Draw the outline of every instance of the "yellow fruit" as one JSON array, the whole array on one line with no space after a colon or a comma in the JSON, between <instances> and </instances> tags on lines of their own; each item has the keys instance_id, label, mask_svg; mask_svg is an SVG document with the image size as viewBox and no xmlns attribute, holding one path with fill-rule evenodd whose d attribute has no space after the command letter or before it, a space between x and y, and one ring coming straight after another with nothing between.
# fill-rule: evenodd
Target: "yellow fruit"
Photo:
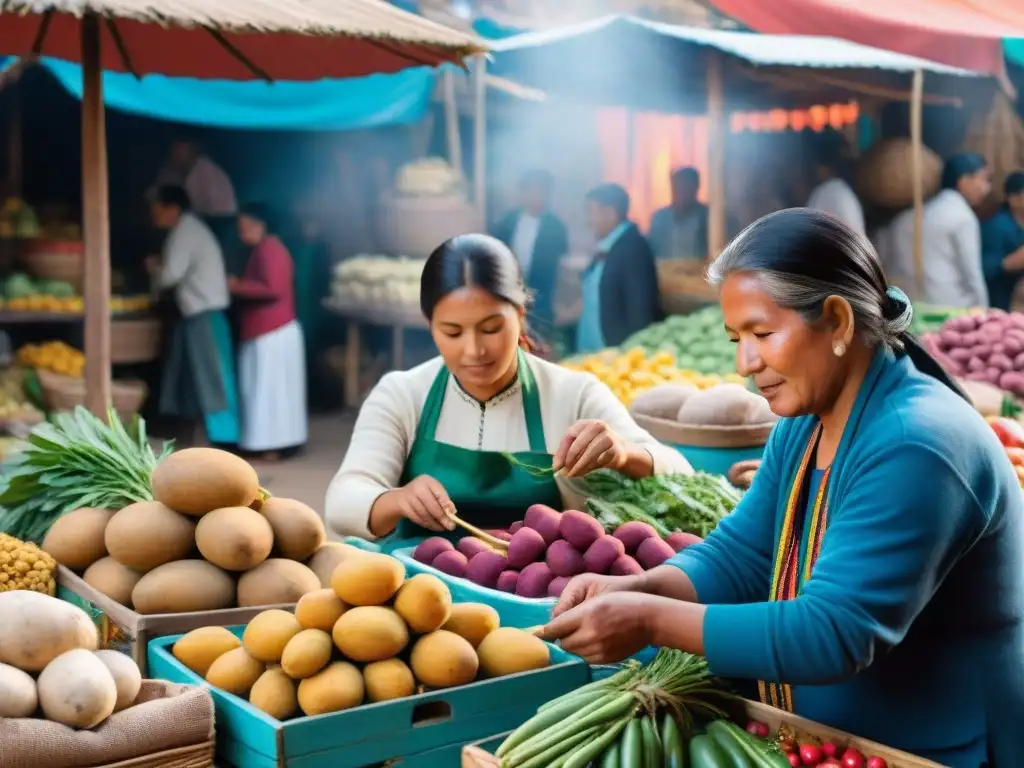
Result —
<instances>
[{"instance_id":1,"label":"yellow fruit","mask_svg":"<svg viewBox=\"0 0 1024 768\"><path fill-rule=\"evenodd\" d=\"M363 606L349 609L339 618L332 631L332 637L337 648L348 658L357 662L370 662L384 660L398 655L408 643L409 636L406 624L396 612L389 608L374 606Z\"/></svg>"},{"instance_id":2,"label":"yellow fruit","mask_svg":"<svg viewBox=\"0 0 1024 768\"><path fill-rule=\"evenodd\" d=\"M301 625L293 614L283 610L275 609L261 612L250 620L243 633L242 642L243 646L250 656L265 663L281 661L284 650L289 641L302 631Z\"/></svg>"},{"instance_id":3,"label":"yellow fruit","mask_svg":"<svg viewBox=\"0 0 1024 768\"><path fill-rule=\"evenodd\" d=\"M310 677L317 673L329 663L334 649L331 635L319 629L307 629L300 632L290 639L284 649L280 659L281 667L288 676L295 679L302 679Z\"/></svg>"},{"instance_id":4,"label":"yellow fruit","mask_svg":"<svg viewBox=\"0 0 1024 768\"><path fill-rule=\"evenodd\" d=\"M413 647L410 657L410 663L416 679L432 688L444 688L467 684L473 681L478 671L479 661L476 652L469 642L457 634L444 630L438 631L422 636Z\"/></svg>"},{"instance_id":5,"label":"yellow fruit","mask_svg":"<svg viewBox=\"0 0 1024 768\"><path fill-rule=\"evenodd\" d=\"M244 648L240 647L223 654L212 663L205 678L212 686L241 697L246 697L256 682L265 671L265 664L251 657Z\"/></svg>"},{"instance_id":6,"label":"yellow fruit","mask_svg":"<svg viewBox=\"0 0 1024 768\"><path fill-rule=\"evenodd\" d=\"M548 647L543 641L531 634L522 630L513 628L500 628L486 636L477 649L481 667L490 678L543 668L550 665L550 655Z\"/></svg>"},{"instance_id":7,"label":"yellow fruit","mask_svg":"<svg viewBox=\"0 0 1024 768\"><path fill-rule=\"evenodd\" d=\"M402 659L393 658L368 664L364 667L363 672L366 694L369 701L378 702L407 697L414 694L416 683L412 672Z\"/></svg>"},{"instance_id":8,"label":"yellow fruit","mask_svg":"<svg viewBox=\"0 0 1024 768\"><path fill-rule=\"evenodd\" d=\"M475 649L485 637L499 627L500 620L497 611L489 605L474 603L457 603L452 606L450 617L447 622L443 625L443 629L458 634L469 642Z\"/></svg>"},{"instance_id":9,"label":"yellow fruit","mask_svg":"<svg viewBox=\"0 0 1024 768\"><path fill-rule=\"evenodd\" d=\"M306 715L311 716L348 709L360 705L363 701L365 689L362 675L357 667L350 663L340 661L333 663L316 675L301 681L298 687L298 702L301 709Z\"/></svg>"},{"instance_id":10,"label":"yellow fruit","mask_svg":"<svg viewBox=\"0 0 1024 768\"><path fill-rule=\"evenodd\" d=\"M403 584L395 597L394 606L395 610L414 632L423 634L437 630L449 619L452 608L452 595L446 584L437 577L430 574L417 574Z\"/></svg>"},{"instance_id":11,"label":"yellow fruit","mask_svg":"<svg viewBox=\"0 0 1024 768\"><path fill-rule=\"evenodd\" d=\"M405 577L405 567L397 560L387 555L368 552L361 556L344 560L337 566L331 577L331 586L339 598L348 605L359 606L368 606L381 605L391 599L402 585Z\"/></svg>"},{"instance_id":12,"label":"yellow fruit","mask_svg":"<svg viewBox=\"0 0 1024 768\"><path fill-rule=\"evenodd\" d=\"M296 685L294 681L280 669L268 669L260 676L252 687L249 696L249 703L266 714L278 720L285 720L295 715L298 710L298 703Z\"/></svg>"},{"instance_id":13,"label":"yellow fruit","mask_svg":"<svg viewBox=\"0 0 1024 768\"><path fill-rule=\"evenodd\" d=\"M305 629L319 629L329 633L346 609L345 605L337 596L332 589L320 589L303 595L298 602L295 609L295 615L301 626Z\"/></svg>"},{"instance_id":14,"label":"yellow fruit","mask_svg":"<svg viewBox=\"0 0 1024 768\"><path fill-rule=\"evenodd\" d=\"M198 628L187 633L178 639L172 647L172 654L176 659L198 675L205 678L211 665L224 654L241 646L241 640L226 628L217 626Z\"/></svg>"},{"instance_id":15,"label":"yellow fruit","mask_svg":"<svg viewBox=\"0 0 1024 768\"><path fill-rule=\"evenodd\" d=\"M365 554L363 550L353 546L339 542L326 542L307 560L307 565L318 577L322 587L327 588L331 587L331 577L336 567L345 559Z\"/></svg>"}]
</instances>

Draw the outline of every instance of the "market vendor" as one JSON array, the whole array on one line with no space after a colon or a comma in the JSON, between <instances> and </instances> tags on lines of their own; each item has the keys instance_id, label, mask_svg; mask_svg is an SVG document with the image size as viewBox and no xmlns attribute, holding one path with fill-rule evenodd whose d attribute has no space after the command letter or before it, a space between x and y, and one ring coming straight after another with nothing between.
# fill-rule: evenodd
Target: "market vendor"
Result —
<instances>
[{"instance_id":1,"label":"market vendor","mask_svg":"<svg viewBox=\"0 0 1024 768\"><path fill-rule=\"evenodd\" d=\"M832 215L838 218L859 234L865 236L866 230L864 212L861 202L845 177L847 168L848 148L844 135L830 127L819 134L815 134L816 151L814 162L814 171L816 184L807 201L807 207Z\"/></svg>"},{"instance_id":2,"label":"market vendor","mask_svg":"<svg viewBox=\"0 0 1024 768\"><path fill-rule=\"evenodd\" d=\"M991 307L1009 311L1017 285L1024 274L1024 172L1016 171L1007 176L1004 185L1005 207L981 225L982 259Z\"/></svg>"},{"instance_id":3,"label":"market vendor","mask_svg":"<svg viewBox=\"0 0 1024 768\"><path fill-rule=\"evenodd\" d=\"M158 189L150 210L154 225L167 232L161 256L148 258L146 265L158 290L172 292L180 317L171 330L169 344L164 353L159 408L161 413L177 420L179 442L187 445L192 442L200 424L209 442L234 445L239 439L238 406L231 335L226 313L229 297L222 251L213 233L203 220L191 212L189 194L181 187L168 185Z\"/></svg>"},{"instance_id":4,"label":"market vendor","mask_svg":"<svg viewBox=\"0 0 1024 768\"><path fill-rule=\"evenodd\" d=\"M473 234L456 237L442 244L427 260L421 278L420 303L441 356L408 371L392 372L383 377L362 405L343 464L326 491L325 518L335 533L376 540L401 526L400 538L453 529L450 512L481 528L506 528L521 518L528 505L539 503L562 508L561 484L603 467L615 468L633 478L664 472L690 472L690 467L678 452L660 444L634 423L623 404L595 377L550 363L530 354L530 339L523 321L529 302L519 264L511 250L494 237Z\"/></svg>"},{"instance_id":5,"label":"market vendor","mask_svg":"<svg viewBox=\"0 0 1024 768\"><path fill-rule=\"evenodd\" d=\"M1019 766L1022 745L1018 715L1024 711L1024 587L1024 500L1013 470L989 427L935 361L907 333L913 311L902 292L888 287L869 243L835 218L800 208L766 216L748 227L710 267L711 280L720 286L726 332L736 344L737 372L751 376L781 421L773 432L751 489L705 542L685 549L664 565L637 577L579 576L568 585L543 636L592 662L616 662L652 643L706 656L714 674L757 683L762 702L955 768Z\"/></svg>"}]
</instances>

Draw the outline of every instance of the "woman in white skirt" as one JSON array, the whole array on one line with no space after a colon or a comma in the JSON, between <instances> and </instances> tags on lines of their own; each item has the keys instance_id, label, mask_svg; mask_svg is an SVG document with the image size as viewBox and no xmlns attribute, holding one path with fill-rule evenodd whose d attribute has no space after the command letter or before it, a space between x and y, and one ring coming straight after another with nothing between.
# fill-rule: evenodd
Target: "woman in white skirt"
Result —
<instances>
[{"instance_id":1,"label":"woman in white skirt","mask_svg":"<svg viewBox=\"0 0 1024 768\"><path fill-rule=\"evenodd\" d=\"M288 250L276 235L272 215L264 204L252 203L242 207L237 221L240 240L252 249L242 278L228 278L230 292L242 302L238 378L241 397L242 422L239 448L257 454L266 460L278 460L284 452L290 452L307 442L306 384L303 333L297 320L294 292L294 265Z\"/></svg>"}]
</instances>

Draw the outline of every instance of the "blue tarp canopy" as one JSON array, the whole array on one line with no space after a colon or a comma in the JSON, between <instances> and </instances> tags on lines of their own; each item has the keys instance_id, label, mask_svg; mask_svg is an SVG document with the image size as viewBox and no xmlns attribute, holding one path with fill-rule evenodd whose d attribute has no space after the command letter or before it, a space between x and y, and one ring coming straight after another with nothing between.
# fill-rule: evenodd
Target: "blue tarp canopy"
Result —
<instances>
[{"instance_id":1,"label":"blue tarp canopy","mask_svg":"<svg viewBox=\"0 0 1024 768\"><path fill-rule=\"evenodd\" d=\"M388 125L411 124L422 119L431 101L437 70L425 66L393 74L385 74L349 79L331 79L309 82L218 81L148 75L139 79L130 74L111 72L103 73L104 98L108 108L166 121L235 129L335 131L374 128ZM43 58L38 61L76 100L82 96L82 74L80 65L59 60ZM14 59L7 58L0 68L10 65Z\"/></svg>"},{"instance_id":2,"label":"blue tarp canopy","mask_svg":"<svg viewBox=\"0 0 1024 768\"><path fill-rule=\"evenodd\" d=\"M771 35L676 26L625 16L612 16L561 28L525 33L489 42L494 60L488 71L550 93L593 103L674 112L705 113L708 53L716 50L726 57L724 93L736 109L820 103L821 98L848 98L871 88L896 88L906 94L910 75L917 69L925 70L927 91L946 93L968 77L975 88L981 76L969 71L834 38L791 35ZM806 70L826 70L824 78ZM786 87L774 88L784 79Z\"/></svg>"}]
</instances>

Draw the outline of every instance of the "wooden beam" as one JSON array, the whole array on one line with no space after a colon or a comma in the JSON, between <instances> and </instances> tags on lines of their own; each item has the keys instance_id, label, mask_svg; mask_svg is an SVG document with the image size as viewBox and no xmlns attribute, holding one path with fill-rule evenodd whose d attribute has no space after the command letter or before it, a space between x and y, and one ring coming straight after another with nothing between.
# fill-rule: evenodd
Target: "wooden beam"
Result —
<instances>
[{"instance_id":1,"label":"wooden beam","mask_svg":"<svg viewBox=\"0 0 1024 768\"><path fill-rule=\"evenodd\" d=\"M727 208L725 188L725 143L729 128L724 108L723 53L709 48L707 69L708 147L708 261L714 260L724 248L728 241L727 220Z\"/></svg>"}]
</instances>

